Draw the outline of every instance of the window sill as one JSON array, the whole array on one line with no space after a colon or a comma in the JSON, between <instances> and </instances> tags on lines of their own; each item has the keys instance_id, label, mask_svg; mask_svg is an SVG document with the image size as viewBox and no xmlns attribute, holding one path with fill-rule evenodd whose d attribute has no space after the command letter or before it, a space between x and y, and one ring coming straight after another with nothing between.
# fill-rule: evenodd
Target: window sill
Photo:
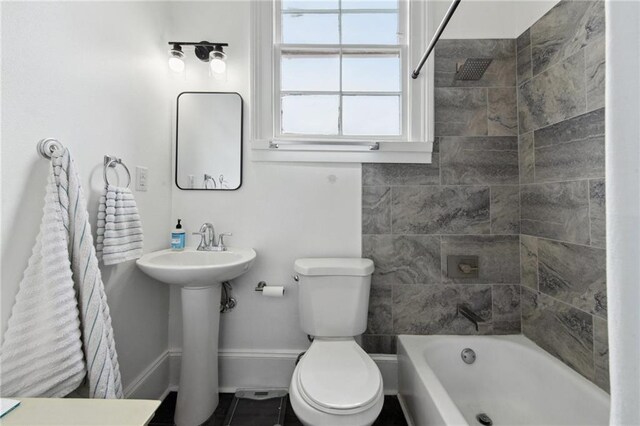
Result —
<instances>
[{"instance_id":1,"label":"window sill","mask_svg":"<svg viewBox=\"0 0 640 426\"><path fill-rule=\"evenodd\" d=\"M352 145L325 143L319 142L318 144L308 143L297 145L275 140L256 140L251 143L251 160L257 162L320 162L343 163L415 163L426 164L431 163L432 159L433 142L382 142ZM377 145L377 149L371 149L372 145Z\"/></svg>"}]
</instances>

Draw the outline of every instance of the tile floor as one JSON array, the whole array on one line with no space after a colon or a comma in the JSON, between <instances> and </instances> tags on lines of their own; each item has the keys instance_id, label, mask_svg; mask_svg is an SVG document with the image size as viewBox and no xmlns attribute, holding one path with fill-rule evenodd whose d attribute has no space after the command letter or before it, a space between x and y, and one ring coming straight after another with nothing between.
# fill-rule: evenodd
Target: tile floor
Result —
<instances>
[{"instance_id":1,"label":"tile floor","mask_svg":"<svg viewBox=\"0 0 640 426\"><path fill-rule=\"evenodd\" d=\"M385 396L385 402L381 413L373 426L407 426L407 423L402 412L399 402L396 396ZM164 400L149 425L150 426L174 426L173 419L175 408L177 393L172 391ZM222 426L232 403L234 395L227 393L221 393L219 405L213 415L204 425L209 426ZM261 413L257 408L254 415L235 417L233 422L233 426L273 426L273 417L265 418ZM287 407L285 419L283 426L301 426L300 422L297 418L287 398ZM277 405L278 401L274 398L273 403Z\"/></svg>"}]
</instances>

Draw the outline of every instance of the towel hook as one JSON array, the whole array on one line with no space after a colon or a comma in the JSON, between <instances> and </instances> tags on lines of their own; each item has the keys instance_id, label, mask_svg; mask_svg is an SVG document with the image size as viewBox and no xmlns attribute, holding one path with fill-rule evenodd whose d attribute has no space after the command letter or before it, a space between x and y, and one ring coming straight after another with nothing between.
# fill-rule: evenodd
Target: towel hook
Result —
<instances>
[{"instance_id":1,"label":"towel hook","mask_svg":"<svg viewBox=\"0 0 640 426\"><path fill-rule=\"evenodd\" d=\"M128 181L126 187L129 187L131 183L131 176L130 172L128 168L124 163L121 158L118 158L114 156L106 155L104 157L104 162L103 177L106 185L110 185L107 174L108 168L115 168L118 164L122 166L125 170L127 174Z\"/></svg>"},{"instance_id":2,"label":"towel hook","mask_svg":"<svg viewBox=\"0 0 640 426\"><path fill-rule=\"evenodd\" d=\"M46 138L39 141L37 145L37 151L42 157L46 159L50 159L54 151L59 150L65 149L61 142L54 138Z\"/></svg>"}]
</instances>

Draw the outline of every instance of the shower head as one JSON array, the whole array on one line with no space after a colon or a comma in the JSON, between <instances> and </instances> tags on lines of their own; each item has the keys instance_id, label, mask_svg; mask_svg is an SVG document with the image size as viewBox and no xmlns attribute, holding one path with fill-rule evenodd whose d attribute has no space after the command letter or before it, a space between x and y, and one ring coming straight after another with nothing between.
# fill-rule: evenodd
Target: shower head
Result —
<instances>
[{"instance_id":1,"label":"shower head","mask_svg":"<svg viewBox=\"0 0 640 426\"><path fill-rule=\"evenodd\" d=\"M457 64L456 69L455 80L479 80L483 75L486 70L492 61L492 59L488 58L467 58L463 64Z\"/></svg>"}]
</instances>

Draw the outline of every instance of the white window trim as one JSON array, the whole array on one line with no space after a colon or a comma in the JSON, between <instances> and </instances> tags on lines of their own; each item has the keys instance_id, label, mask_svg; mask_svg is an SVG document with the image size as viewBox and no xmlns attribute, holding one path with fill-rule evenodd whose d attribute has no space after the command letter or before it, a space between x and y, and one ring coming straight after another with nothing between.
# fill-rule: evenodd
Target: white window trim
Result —
<instances>
[{"instance_id":1,"label":"white window trim","mask_svg":"<svg viewBox=\"0 0 640 426\"><path fill-rule=\"evenodd\" d=\"M251 85L252 97L251 120L251 156L253 161L345 162L414 163L430 163L434 137L433 132L433 59L428 60L420 77L413 81L409 75L403 77L403 97L402 108L409 108L403 114L403 124L406 137L402 141L395 137L316 138L283 136L274 137L277 120L273 117L278 103L274 96L273 66L278 64L279 53L274 44L274 27L278 19L274 13L274 1L253 1L251 13L252 24L251 51ZM410 74L412 66L419 61L431 33L430 22L430 2L423 0L399 0L404 3L401 8L412 20L408 23L409 51L404 57L406 73ZM369 148L375 145L376 149Z\"/></svg>"}]
</instances>

